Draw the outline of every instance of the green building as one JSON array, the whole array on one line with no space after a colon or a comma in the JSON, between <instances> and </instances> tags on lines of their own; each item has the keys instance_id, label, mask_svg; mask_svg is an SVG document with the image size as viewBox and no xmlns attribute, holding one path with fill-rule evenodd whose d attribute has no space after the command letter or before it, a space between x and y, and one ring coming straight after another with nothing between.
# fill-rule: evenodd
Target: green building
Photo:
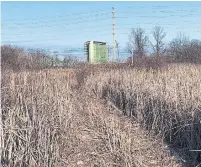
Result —
<instances>
[{"instance_id":1,"label":"green building","mask_svg":"<svg viewBox=\"0 0 201 167\"><path fill-rule=\"evenodd\" d=\"M87 41L84 46L85 54L87 57L87 61L90 63L94 64L103 63L107 63L108 61L108 47L105 42L91 41Z\"/></svg>"}]
</instances>

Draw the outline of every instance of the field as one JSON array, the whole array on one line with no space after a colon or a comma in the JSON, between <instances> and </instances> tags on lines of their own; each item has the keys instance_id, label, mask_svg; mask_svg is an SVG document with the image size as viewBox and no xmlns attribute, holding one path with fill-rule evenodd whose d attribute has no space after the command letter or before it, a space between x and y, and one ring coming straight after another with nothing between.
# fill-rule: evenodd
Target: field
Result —
<instances>
[{"instance_id":1,"label":"field","mask_svg":"<svg viewBox=\"0 0 201 167\"><path fill-rule=\"evenodd\" d=\"M117 67L119 68L85 67L73 70L65 69L55 69L27 72L14 73L9 71L2 73L1 91L2 123L2 165L7 166L72 166L111 167L115 166L122 167L164 167L199 166L201 162L201 115L201 65L183 64L173 64L158 69L132 68Z\"/></svg>"}]
</instances>

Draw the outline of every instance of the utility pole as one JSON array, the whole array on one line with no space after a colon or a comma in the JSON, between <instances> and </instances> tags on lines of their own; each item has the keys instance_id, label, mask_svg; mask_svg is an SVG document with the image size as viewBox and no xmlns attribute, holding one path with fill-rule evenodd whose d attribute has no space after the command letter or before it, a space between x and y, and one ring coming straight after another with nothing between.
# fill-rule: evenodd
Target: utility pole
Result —
<instances>
[{"instance_id":1,"label":"utility pole","mask_svg":"<svg viewBox=\"0 0 201 167\"><path fill-rule=\"evenodd\" d=\"M117 54L117 61L119 61L119 43L116 41Z\"/></svg>"},{"instance_id":2,"label":"utility pole","mask_svg":"<svg viewBox=\"0 0 201 167\"><path fill-rule=\"evenodd\" d=\"M116 39L115 35L116 37L115 28L115 11L113 6L112 11L112 24L113 38L113 60L115 63L116 59Z\"/></svg>"}]
</instances>

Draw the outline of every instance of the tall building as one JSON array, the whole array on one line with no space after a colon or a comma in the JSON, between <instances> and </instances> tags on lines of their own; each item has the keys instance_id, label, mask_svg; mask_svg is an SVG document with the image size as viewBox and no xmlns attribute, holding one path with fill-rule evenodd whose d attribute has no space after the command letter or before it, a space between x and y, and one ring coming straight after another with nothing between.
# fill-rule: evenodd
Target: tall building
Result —
<instances>
[{"instance_id":1,"label":"tall building","mask_svg":"<svg viewBox=\"0 0 201 167\"><path fill-rule=\"evenodd\" d=\"M84 47L85 55L87 56L87 60L88 62L93 64L106 63L108 62L108 57L109 53L108 51L108 47L106 43L107 42L91 41L87 41L86 43L85 41Z\"/></svg>"}]
</instances>

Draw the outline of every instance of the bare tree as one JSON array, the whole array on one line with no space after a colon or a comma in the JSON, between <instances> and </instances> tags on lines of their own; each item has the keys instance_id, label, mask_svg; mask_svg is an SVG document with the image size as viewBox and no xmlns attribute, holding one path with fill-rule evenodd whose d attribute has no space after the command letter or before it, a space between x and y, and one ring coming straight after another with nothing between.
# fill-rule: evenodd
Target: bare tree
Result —
<instances>
[{"instance_id":1,"label":"bare tree","mask_svg":"<svg viewBox=\"0 0 201 167\"><path fill-rule=\"evenodd\" d=\"M16 47L9 45L5 45L1 46L1 65L2 69L8 69L19 70L23 68L24 68L24 65L25 67L27 62L26 60L25 53L23 48Z\"/></svg>"},{"instance_id":2,"label":"bare tree","mask_svg":"<svg viewBox=\"0 0 201 167\"><path fill-rule=\"evenodd\" d=\"M66 55L63 61L63 66L68 68L72 67L76 67L74 66L78 64L78 60L77 57L70 55Z\"/></svg>"},{"instance_id":3,"label":"bare tree","mask_svg":"<svg viewBox=\"0 0 201 167\"><path fill-rule=\"evenodd\" d=\"M155 44L151 43L152 49L153 47L154 55L159 56L163 53L165 52L165 50L164 45L165 45L163 41L166 35L166 32L165 34L164 29L159 26L155 26L153 29L152 34L155 41Z\"/></svg>"},{"instance_id":4,"label":"bare tree","mask_svg":"<svg viewBox=\"0 0 201 167\"><path fill-rule=\"evenodd\" d=\"M139 57L143 57L144 56L146 52L146 48L148 45L148 36L145 35L145 31L141 28L140 27L136 29L132 29L131 34L129 36L129 42L127 44L127 51L133 56L135 55Z\"/></svg>"},{"instance_id":5,"label":"bare tree","mask_svg":"<svg viewBox=\"0 0 201 167\"><path fill-rule=\"evenodd\" d=\"M29 58L30 56L30 60L31 68L36 69L41 69L45 67L47 67L48 54L47 54L45 50L37 49L28 49L27 53L28 53Z\"/></svg>"},{"instance_id":6,"label":"bare tree","mask_svg":"<svg viewBox=\"0 0 201 167\"><path fill-rule=\"evenodd\" d=\"M190 45L190 41L188 36L186 36L186 34L180 32L177 36L177 37L172 40L169 44L169 53L178 60L180 59L184 59L181 57L184 57L186 53L184 52L186 52L189 45Z\"/></svg>"},{"instance_id":7,"label":"bare tree","mask_svg":"<svg viewBox=\"0 0 201 167\"><path fill-rule=\"evenodd\" d=\"M168 52L169 56L170 56L175 60L178 62L184 62L197 63L201 63L201 41L199 40L190 40L188 36L187 37L184 33L180 33L176 38L171 41L169 45Z\"/></svg>"},{"instance_id":8,"label":"bare tree","mask_svg":"<svg viewBox=\"0 0 201 167\"><path fill-rule=\"evenodd\" d=\"M188 57L191 57L192 62L191 60L191 62L197 63L201 63L201 41L199 40L194 40L196 39L192 40L191 39L190 47L190 51L188 51L192 54Z\"/></svg>"}]
</instances>

